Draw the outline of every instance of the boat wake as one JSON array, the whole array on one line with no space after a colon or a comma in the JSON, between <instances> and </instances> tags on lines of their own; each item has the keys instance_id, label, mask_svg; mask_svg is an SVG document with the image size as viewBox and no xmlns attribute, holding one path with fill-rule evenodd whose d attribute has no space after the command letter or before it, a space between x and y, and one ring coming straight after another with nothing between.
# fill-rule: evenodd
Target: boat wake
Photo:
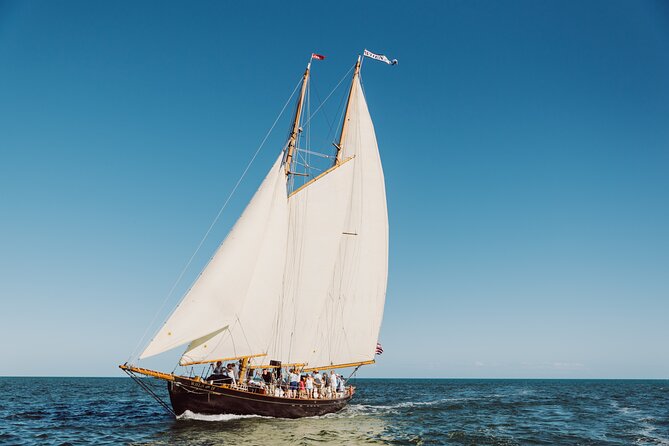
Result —
<instances>
[{"instance_id":1,"label":"boat wake","mask_svg":"<svg viewBox=\"0 0 669 446\"><path fill-rule=\"evenodd\" d=\"M188 410L187 410L176 418L179 420L192 420L212 422L219 422L232 421L241 419L254 418L272 418L258 415L245 415L223 414L209 415L194 413Z\"/></svg>"},{"instance_id":2,"label":"boat wake","mask_svg":"<svg viewBox=\"0 0 669 446\"><path fill-rule=\"evenodd\" d=\"M463 398L441 398L441 399L429 401L407 401L389 405L350 404L344 411L331 415L336 416L345 416L370 415L388 413L396 413L403 409L407 409L419 407L429 407L444 404L463 402Z\"/></svg>"},{"instance_id":3,"label":"boat wake","mask_svg":"<svg viewBox=\"0 0 669 446\"><path fill-rule=\"evenodd\" d=\"M442 399L430 401L409 401L388 405L352 404L348 406L340 412L307 418L350 418L358 416L371 415L376 415L392 413L397 413L401 410L419 407L427 407L450 403L458 402L462 400L461 398L442 398ZM195 413L188 410L176 417L179 420L191 420L213 422L224 422L250 418L267 419L272 419L273 417L262 416L258 415L242 415L226 414L208 415Z\"/></svg>"}]
</instances>

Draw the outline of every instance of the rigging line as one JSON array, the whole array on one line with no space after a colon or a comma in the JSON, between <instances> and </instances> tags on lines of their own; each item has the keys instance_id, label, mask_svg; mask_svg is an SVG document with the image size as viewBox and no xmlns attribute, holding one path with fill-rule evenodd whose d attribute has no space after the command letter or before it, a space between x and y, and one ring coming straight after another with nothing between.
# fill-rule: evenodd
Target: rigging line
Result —
<instances>
[{"instance_id":1,"label":"rigging line","mask_svg":"<svg viewBox=\"0 0 669 446\"><path fill-rule=\"evenodd\" d=\"M298 161L295 163L306 168L304 169L311 169L315 170L319 172L323 172L323 169L318 168L305 162L306 163L301 163ZM309 175L306 176L310 176L310 173Z\"/></svg>"},{"instance_id":2,"label":"rigging line","mask_svg":"<svg viewBox=\"0 0 669 446\"><path fill-rule=\"evenodd\" d=\"M319 106L309 117L305 123L305 125L311 121L311 120L315 115L324 105L345 79L346 79L348 75L354 67L353 65L344 75L340 80L338 83Z\"/></svg>"},{"instance_id":3,"label":"rigging line","mask_svg":"<svg viewBox=\"0 0 669 446\"><path fill-rule=\"evenodd\" d=\"M313 151L306 149L298 149L298 152L302 152L307 153L311 155L317 156L323 158L333 159L336 157L334 156L333 156L325 154L318 152Z\"/></svg>"},{"instance_id":4,"label":"rigging line","mask_svg":"<svg viewBox=\"0 0 669 446\"><path fill-rule=\"evenodd\" d=\"M325 109L323 109L323 115L329 127L328 137L331 130L332 132L333 125L328 116ZM318 90L314 85L314 91L316 94L316 98L322 105L323 101L321 101L320 96L318 92Z\"/></svg>"},{"instance_id":5,"label":"rigging line","mask_svg":"<svg viewBox=\"0 0 669 446\"><path fill-rule=\"evenodd\" d=\"M150 323L145 330L143 335L128 359L128 362L135 357L139 348L143 343L149 330L154 324L158 315L164 308L168 300L172 295L177 286L180 282L183 276L207 238L243 179L253 163L287 107L301 83L301 78L297 84L263 139L238 180L222 206L213 221L200 241L195 251L191 256L176 280Z\"/></svg>"},{"instance_id":6,"label":"rigging line","mask_svg":"<svg viewBox=\"0 0 669 446\"><path fill-rule=\"evenodd\" d=\"M362 366L360 365L358 365L354 370L344 382L344 387L353 376L354 375L355 375L360 367Z\"/></svg>"},{"instance_id":7,"label":"rigging line","mask_svg":"<svg viewBox=\"0 0 669 446\"><path fill-rule=\"evenodd\" d=\"M336 126L333 127L334 131L333 133L332 128L328 135L328 140L332 133L333 142L336 137L337 131L342 128L344 116L346 113L346 106L347 102L346 100L348 95L343 95L338 106L337 113L340 116Z\"/></svg>"},{"instance_id":8,"label":"rigging line","mask_svg":"<svg viewBox=\"0 0 669 446\"><path fill-rule=\"evenodd\" d=\"M243 325L238 315L237 315L236 319L242 333L243 338L244 336L244 340L246 343L246 345L250 352L252 346L250 344L244 330ZM231 334L231 340L232 338L232 332ZM234 345L234 340L232 340L232 341Z\"/></svg>"},{"instance_id":9,"label":"rigging line","mask_svg":"<svg viewBox=\"0 0 669 446\"><path fill-rule=\"evenodd\" d=\"M152 397L169 413L176 417L176 414L169 405L160 398L149 386L133 373L126 370L123 371L131 378L145 391Z\"/></svg>"}]
</instances>

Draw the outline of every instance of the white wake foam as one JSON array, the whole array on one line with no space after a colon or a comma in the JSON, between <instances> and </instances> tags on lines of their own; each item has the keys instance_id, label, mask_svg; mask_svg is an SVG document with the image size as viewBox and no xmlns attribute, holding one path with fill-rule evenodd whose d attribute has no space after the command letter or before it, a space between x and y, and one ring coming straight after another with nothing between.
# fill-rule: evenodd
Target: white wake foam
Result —
<instances>
[{"instance_id":1,"label":"white wake foam","mask_svg":"<svg viewBox=\"0 0 669 446\"><path fill-rule=\"evenodd\" d=\"M213 422L230 421L248 418L270 418L257 415L245 415L223 414L209 415L194 413L188 410L182 414L177 417L177 419L182 420L193 420Z\"/></svg>"},{"instance_id":2,"label":"white wake foam","mask_svg":"<svg viewBox=\"0 0 669 446\"><path fill-rule=\"evenodd\" d=\"M429 401L407 401L389 405L350 404L344 412L340 412L340 414L345 415L385 413L395 413L400 409L424 406L432 406L447 403L453 403L467 401L470 398L441 398L441 399Z\"/></svg>"}]
</instances>

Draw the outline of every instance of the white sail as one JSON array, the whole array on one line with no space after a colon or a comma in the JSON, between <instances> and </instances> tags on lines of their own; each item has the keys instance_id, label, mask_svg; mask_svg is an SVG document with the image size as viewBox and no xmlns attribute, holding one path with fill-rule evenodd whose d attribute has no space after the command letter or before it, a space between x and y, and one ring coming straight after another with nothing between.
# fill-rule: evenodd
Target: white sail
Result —
<instances>
[{"instance_id":1,"label":"white sail","mask_svg":"<svg viewBox=\"0 0 669 446\"><path fill-rule=\"evenodd\" d=\"M265 304L258 301L269 301L280 294L287 233L287 206L285 180L280 155L249 204L196 282L140 356L146 358L198 339L202 344L193 346L194 351L188 352L188 356L200 360L215 359L216 354L239 350L241 355L261 352L247 353L249 348L260 348L256 337L268 338L261 330L268 330L264 318L247 317L254 306ZM202 351L211 345L214 355ZM248 341L244 346L242 333L246 333ZM216 342L228 337L228 343ZM201 342L208 338L210 342Z\"/></svg>"},{"instance_id":2,"label":"white sail","mask_svg":"<svg viewBox=\"0 0 669 446\"><path fill-rule=\"evenodd\" d=\"M295 193L289 200L289 229L283 294L276 333L269 351L270 358L289 363L304 363L316 347L313 341L317 327L321 325L321 311L328 296L329 287L336 262L350 200L354 164L350 161L339 166Z\"/></svg>"},{"instance_id":3,"label":"white sail","mask_svg":"<svg viewBox=\"0 0 669 446\"><path fill-rule=\"evenodd\" d=\"M288 228L288 214L285 178L279 164L272 169L281 172L272 178L273 184L272 208L265 224L265 233L255 234L262 242L254 254L256 259L245 296L240 296L241 306L234 316L233 320L226 329L209 339L197 340L191 343L182 357L181 363L189 363L209 361L225 358L264 354L268 348L268 339L272 337L279 300L282 294L282 286Z\"/></svg>"},{"instance_id":4,"label":"white sail","mask_svg":"<svg viewBox=\"0 0 669 446\"><path fill-rule=\"evenodd\" d=\"M388 268L388 219L384 177L374 128L359 78L355 78L351 98L350 121L342 147L344 158L355 155L355 164L350 211L347 217L346 232L351 235L342 239L338 261L332 283L332 294L341 296L340 301L332 301L333 307L330 312L338 316L343 329L327 335L328 357L310 361L313 366L362 362L374 359L385 303Z\"/></svg>"},{"instance_id":5,"label":"white sail","mask_svg":"<svg viewBox=\"0 0 669 446\"><path fill-rule=\"evenodd\" d=\"M287 197L285 170L278 159L229 235L183 300L142 354L141 359L190 342L181 363L213 361L217 359L266 354L262 362L274 359L287 363L307 363L309 368L365 362L373 360L384 308L388 265L388 222L384 178L374 129L357 70L351 88L338 164Z\"/></svg>"}]
</instances>

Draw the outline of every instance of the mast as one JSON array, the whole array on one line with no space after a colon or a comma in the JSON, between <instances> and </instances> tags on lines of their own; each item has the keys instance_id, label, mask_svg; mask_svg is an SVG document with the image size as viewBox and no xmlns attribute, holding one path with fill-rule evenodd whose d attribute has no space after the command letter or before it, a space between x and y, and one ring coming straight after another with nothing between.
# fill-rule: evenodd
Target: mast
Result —
<instances>
[{"instance_id":1,"label":"mast","mask_svg":"<svg viewBox=\"0 0 669 446\"><path fill-rule=\"evenodd\" d=\"M347 104L341 130L338 144L334 144L337 150L336 156L335 165L339 165L341 162L341 156L342 146L346 133L348 125L349 115L350 109L352 105L351 103L351 99L354 89L356 79L359 75L360 70L361 66L361 56L359 56L355 67L350 89L347 101Z\"/></svg>"},{"instance_id":2,"label":"mast","mask_svg":"<svg viewBox=\"0 0 669 446\"><path fill-rule=\"evenodd\" d=\"M286 175L291 174L290 168L300 130L299 124L303 106L310 69L311 61L310 61L303 76L301 92L299 101L296 110L292 128L288 143L287 152L285 163L285 171Z\"/></svg>"}]
</instances>

